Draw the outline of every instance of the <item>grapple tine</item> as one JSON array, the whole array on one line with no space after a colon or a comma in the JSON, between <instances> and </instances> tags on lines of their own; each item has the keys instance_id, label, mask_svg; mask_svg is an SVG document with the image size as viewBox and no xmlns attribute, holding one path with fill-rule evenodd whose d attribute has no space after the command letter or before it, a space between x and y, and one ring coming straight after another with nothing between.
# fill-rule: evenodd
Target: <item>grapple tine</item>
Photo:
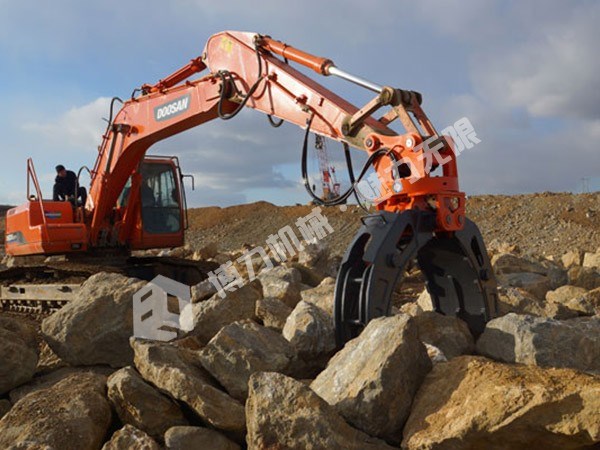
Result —
<instances>
[{"instance_id":1,"label":"grapple tine","mask_svg":"<svg viewBox=\"0 0 600 450\"><path fill-rule=\"evenodd\" d=\"M435 214L411 209L399 214L382 211L363 220L363 225L348 250L343 260L336 284L334 316L337 345L341 347L344 343L358 335L371 319L390 314L391 300L396 284L400 282L408 262L416 258L425 277L427 288L431 294L435 310L446 315L456 315L465 320L474 334L481 333L486 322L496 314L496 286L491 267L481 236L475 224L467 220L464 229L447 236L434 235Z\"/></svg>"}]
</instances>

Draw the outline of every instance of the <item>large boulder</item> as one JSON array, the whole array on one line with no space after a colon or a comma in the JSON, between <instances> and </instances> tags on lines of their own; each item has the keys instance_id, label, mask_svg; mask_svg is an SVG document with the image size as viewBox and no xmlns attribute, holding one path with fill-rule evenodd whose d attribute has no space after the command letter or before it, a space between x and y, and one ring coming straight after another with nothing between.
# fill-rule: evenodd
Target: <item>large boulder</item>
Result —
<instances>
[{"instance_id":1,"label":"large boulder","mask_svg":"<svg viewBox=\"0 0 600 450\"><path fill-rule=\"evenodd\" d=\"M596 253L587 252L584 254L583 263L582 262L583 267L593 268L598 269L600 269L600 251L594 252Z\"/></svg>"},{"instance_id":2,"label":"large boulder","mask_svg":"<svg viewBox=\"0 0 600 450\"><path fill-rule=\"evenodd\" d=\"M559 287L557 290L549 291L546 295L546 308L548 316L558 319L567 319L580 316L591 316L600 313L600 288L593 291L587 291L586 289L576 286L567 285Z\"/></svg>"},{"instance_id":3,"label":"large boulder","mask_svg":"<svg viewBox=\"0 0 600 450\"><path fill-rule=\"evenodd\" d=\"M263 296L277 298L292 308L300 301L301 281L301 274L296 268L283 266L277 266L269 270L265 270L259 274L258 278L262 286Z\"/></svg>"},{"instance_id":4,"label":"large boulder","mask_svg":"<svg viewBox=\"0 0 600 450\"><path fill-rule=\"evenodd\" d=\"M402 447L406 449L463 449L467 450L486 449L493 450L516 449L559 449L564 450L584 448L600 441L600 428L598 418L600 407L600 379L568 369L544 369L533 366L510 365L493 362L482 357L462 356L445 363L436 364L423 383L413 403L411 414L405 426Z\"/></svg>"},{"instance_id":5,"label":"large boulder","mask_svg":"<svg viewBox=\"0 0 600 450\"><path fill-rule=\"evenodd\" d=\"M111 438L102 448L102 450L160 450L161 448L159 444L146 433L128 424L114 433Z\"/></svg>"},{"instance_id":6,"label":"large boulder","mask_svg":"<svg viewBox=\"0 0 600 450\"><path fill-rule=\"evenodd\" d=\"M134 294L146 284L144 282L118 274L101 272L92 276L84 282L81 288L72 301L42 322L42 333L53 351L63 360L72 365L87 365L106 364L112 367L121 367L132 364L133 353L129 345L129 339L133 334L133 316L132 307Z\"/></svg>"},{"instance_id":7,"label":"large boulder","mask_svg":"<svg viewBox=\"0 0 600 450\"><path fill-rule=\"evenodd\" d=\"M249 449L280 449L298 450L311 449L380 450L393 448L383 442L353 428L328 404L303 383L278 373L253 373L249 383L249 396L246 404L247 426L248 430L247 441Z\"/></svg>"},{"instance_id":8,"label":"large boulder","mask_svg":"<svg viewBox=\"0 0 600 450\"><path fill-rule=\"evenodd\" d=\"M477 352L498 361L531 364L547 367L566 367L589 372L600 373L600 317L584 317L561 321L524 315L510 314L494 319L488 323L477 343Z\"/></svg>"},{"instance_id":9,"label":"large boulder","mask_svg":"<svg viewBox=\"0 0 600 450\"><path fill-rule=\"evenodd\" d=\"M446 316L435 312L429 311L418 315L413 319L417 327L419 339L424 343L432 345L440 349L448 359L465 354L469 354L473 352L475 347L473 338L466 323L454 316Z\"/></svg>"},{"instance_id":10,"label":"large boulder","mask_svg":"<svg viewBox=\"0 0 600 450\"><path fill-rule=\"evenodd\" d=\"M108 395L121 421L147 433L157 440L162 440L164 434L170 427L184 425L188 423L178 405L171 399L160 393L152 386L145 382L133 367L125 367L112 374L107 380Z\"/></svg>"},{"instance_id":11,"label":"large boulder","mask_svg":"<svg viewBox=\"0 0 600 450\"><path fill-rule=\"evenodd\" d=\"M190 426L179 426L168 429L164 437L167 450L191 450L195 449L226 450L239 450L241 447L236 443L230 440L218 432L207 428Z\"/></svg>"},{"instance_id":12,"label":"large boulder","mask_svg":"<svg viewBox=\"0 0 600 450\"><path fill-rule=\"evenodd\" d=\"M311 289L303 290L301 293L301 297L304 302L311 303L325 311L329 316L333 317L334 303L334 291L336 283L335 278L327 277L321 281L319 285Z\"/></svg>"},{"instance_id":13,"label":"large boulder","mask_svg":"<svg viewBox=\"0 0 600 450\"><path fill-rule=\"evenodd\" d=\"M251 321L238 322L225 326L199 353L199 359L205 369L218 380L231 396L242 401L246 399L248 392L248 381L252 373L260 371L266 371L287 372L294 360L296 355L294 349L280 333L261 326Z\"/></svg>"},{"instance_id":14,"label":"large boulder","mask_svg":"<svg viewBox=\"0 0 600 450\"><path fill-rule=\"evenodd\" d=\"M259 299L256 303L256 316L266 327L280 331L282 330L288 317L292 313L292 308L287 305L277 298L267 297L268 298Z\"/></svg>"},{"instance_id":15,"label":"large boulder","mask_svg":"<svg viewBox=\"0 0 600 450\"><path fill-rule=\"evenodd\" d=\"M262 298L261 289L254 283L250 283L232 292L228 293L226 297L222 298L216 295L209 299L193 305L193 311L195 323L195 327L191 334L197 337L201 343L206 344L218 333L220 329L229 324L238 321L248 319L255 319L256 304L258 300Z\"/></svg>"},{"instance_id":16,"label":"large boulder","mask_svg":"<svg viewBox=\"0 0 600 450\"><path fill-rule=\"evenodd\" d=\"M498 312L500 316L511 313L535 315L536 316L544 316L546 312L545 309L545 305L543 300L522 289L513 287L499 286L498 291Z\"/></svg>"},{"instance_id":17,"label":"large boulder","mask_svg":"<svg viewBox=\"0 0 600 450\"><path fill-rule=\"evenodd\" d=\"M171 396L187 405L205 422L216 428L229 432L237 436L242 436L245 430L244 406L224 392L220 390L209 374L202 368L197 353L186 349L167 344L150 342L138 340L132 340L131 344L135 353L135 366L144 379Z\"/></svg>"},{"instance_id":18,"label":"large boulder","mask_svg":"<svg viewBox=\"0 0 600 450\"><path fill-rule=\"evenodd\" d=\"M0 395L32 379L35 372L38 361L38 348L36 340L35 330L18 320L6 317L0 317Z\"/></svg>"},{"instance_id":19,"label":"large boulder","mask_svg":"<svg viewBox=\"0 0 600 450\"><path fill-rule=\"evenodd\" d=\"M62 367L54 371L45 374L37 375L29 382L14 389L9 392L9 397L12 403L15 403L25 396L37 391L47 389L53 386L68 377L75 374L85 374L89 373L104 376L110 375L114 370L107 366L86 366L84 367Z\"/></svg>"},{"instance_id":20,"label":"large boulder","mask_svg":"<svg viewBox=\"0 0 600 450\"><path fill-rule=\"evenodd\" d=\"M568 272L569 284L581 287L587 290L591 290L595 289L600 288L600 273L599 269L591 267L583 267L578 266L570 268Z\"/></svg>"},{"instance_id":21,"label":"large boulder","mask_svg":"<svg viewBox=\"0 0 600 450\"><path fill-rule=\"evenodd\" d=\"M300 301L287 319L282 332L284 338L288 340L298 354L299 359L305 364L307 372L306 376L310 376L311 372L318 371L325 367L327 362L336 349L333 319L323 310L314 304L304 301Z\"/></svg>"},{"instance_id":22,"label":"large boulder","mask_svg":"<svg viewBox=\"0 0 600 450\"><path fill-rule=\"evenodd\" d=\"M22 398L12 408L0 421L0 448L48 448L67 450L100 449L111 422L111 407L105 396L106 377L89 373L84 374L73 374L48 389L36 391Z\"/></svg>"},{"instance_id":23,"label":"large boulder","mask_svg":"<svg viewBox=\"0 0 600 450\"><path fill-rule=\"evenodd\" d=\"M372 320L358 337L351 341L331 359L327 367L311 384L311 388L331 405L354 426L373 436L381 437L391 442L399 442L402 434L402 428L409 414L413 398L423 379L432 366L426 349L419 339L416 325L408 315L397 315Z\"/></svg>"}]
</instances>

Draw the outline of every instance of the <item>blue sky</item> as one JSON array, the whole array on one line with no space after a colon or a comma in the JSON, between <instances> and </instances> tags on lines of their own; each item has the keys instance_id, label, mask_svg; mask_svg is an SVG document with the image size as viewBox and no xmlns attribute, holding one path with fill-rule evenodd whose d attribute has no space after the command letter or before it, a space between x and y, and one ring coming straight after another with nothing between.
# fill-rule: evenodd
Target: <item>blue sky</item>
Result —
<instances>
[{"instance_id":1,"label":"blue sky","mask_svg":"<svg viewBox=\"0 0 600 450\"><path fill-rule=\"evenodd\" d=\"M25 198L25 158L33 156L45 193L51 190L54 166L60 162L74 169L94 163L111 96L128 97L134 87L162 78L201 53L208 36L222 30L246 30L268 35L319 55L331 57L339 67L382 84L422 91L425 110L440 130L465 115L471 120L482 143L460 155L461 188L470 194L578 190L583 176L592 178L592 188L600 188L600 158L596 143L600 137L600 61L598 57L600 1L422 0L418 2L398 0L365 1L345 0L289 2L270 0L258 2L218 2L201 0L84 2L73 0L56 0L50 3L0 0L0 148L3 156L0 203L19 203ZM185 172L196 174L197 190L188 194L191 205L224 205L261 200L282 204L308 201L300 182L299 162L302 131L288 125L274 131L263 115L249 109L231 122L215 121L155 145L153 153L179 155ZM322 83L358 105L370 99L370 94L340 80L320 78ZM339 144L331 143L329 147L332 159L339 160ZM360 152L355 152L357 166L361 158Z\"/></svg>"}]
</instances>

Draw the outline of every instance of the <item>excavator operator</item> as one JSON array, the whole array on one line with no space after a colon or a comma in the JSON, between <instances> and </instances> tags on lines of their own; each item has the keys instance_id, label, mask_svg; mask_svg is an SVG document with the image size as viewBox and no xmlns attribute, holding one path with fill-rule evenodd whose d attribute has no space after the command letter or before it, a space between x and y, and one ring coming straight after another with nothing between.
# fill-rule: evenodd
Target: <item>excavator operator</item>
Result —
<instances>
[{"instance_id":1,"label":"excavator operator","mask_svg":"<svg viewBox=\"0 0 600 450\"><path fill-rule=\"evenodd\" d=\"M57 175L55 179L55 183L53 189L53 201L64 201L74 197L76 201L81 197L81 204L85 205L87 197L87 190L83 187L79 187L77 176L73 171L68 170L67 171L63 165L57 165L56 168Z\"/></svg>"}]
</instances>

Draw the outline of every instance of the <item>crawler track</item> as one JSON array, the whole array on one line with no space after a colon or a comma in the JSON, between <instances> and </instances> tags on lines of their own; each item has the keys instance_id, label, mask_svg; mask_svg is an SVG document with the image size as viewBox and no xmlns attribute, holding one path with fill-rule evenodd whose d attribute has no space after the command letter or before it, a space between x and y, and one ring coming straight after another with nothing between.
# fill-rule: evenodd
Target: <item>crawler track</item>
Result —
<instances>
[{"instance_id":1,"label":"crawler track","mask_svg":"<svg viewBox=\"0 0 600 450\"><path fill-rule=\"evenodd\" d=\"M39 317L45 317L60 309L74 298L81 284L92 275L101 272L112 272L149 281L159 274L192 286L207 278L207 272L216 268L218 263L167 257L130 257L125 259L89 261L64 261L40 265L26 265L13 267L0 271L0 310Z\"/></svg>"}]
</instances>

